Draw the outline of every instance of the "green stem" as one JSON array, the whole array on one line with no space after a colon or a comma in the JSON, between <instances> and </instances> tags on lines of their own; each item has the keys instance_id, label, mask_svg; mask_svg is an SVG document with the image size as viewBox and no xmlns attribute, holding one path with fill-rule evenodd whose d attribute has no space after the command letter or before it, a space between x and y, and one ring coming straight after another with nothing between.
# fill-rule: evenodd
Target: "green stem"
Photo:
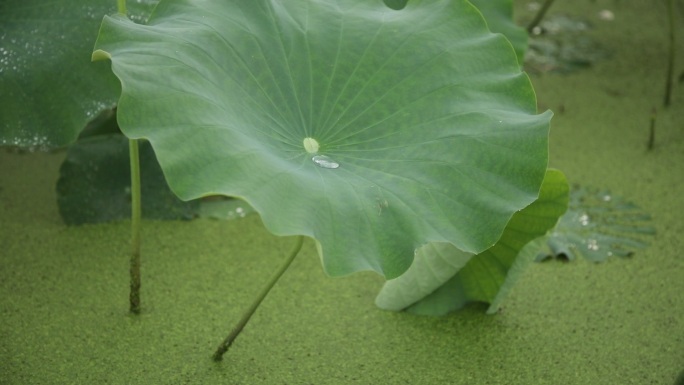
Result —
<instances>
[{"instance_id":1,"label":"green stem","mask_svg":"<svg viewBox=\"0 0 684 385\"><path fill-rule=\"evenodd\" d=\"M125 15L127 14L126 5L126 0L117 0L117 5L118 13Z\"/></svg>"},{"instance_id":2,"label":"green stem","mask_svg":"<svg viewBox=\"0 0 684 385\"><path fill-rule=\"evenodd\" d=\"M527 33L532 34L534 29L541 21L552 4L553 4L554 0L546 0L546 1L542 6L541 8L527 28Z\"/></svg>"},{"instance_id":3,"label":"green stem","mask_svg":"<svg viewBox=\"0 0 684 385\"><path fill-rule=\"evenodd\" d=\"M675 43L674 0L668 0L669 28L669 54L667 71L666 78L666 82L664 100L664 107L670 106L672 89L673 84L675 52Z\"/></svg>"},{"instance_id":4,"label":"green stem","mask_svg":"<svg viewBox=\"0 0 684 385\"><path fill-rule=\"evenodd\" d=\"M652 150L654 146L655 140L656 118L657 111L655 107L653 107L651 115L650 124L649 136L649 140L647 146L647 150Z\"/></svg>"},{"instance_id":5,"label":"green stem","mask_svg":"<svg viewBox=\"0 0 684 385\"><path fill-rule=\"evenodd\" d=\"M213 356L214 361L221 361L224 353L225 353L240 333L263 300L288 268L301 249L303 244L304 236L298 236L295 244L284 262L263 288L255 300L243 315L238 323L222 343L218 347Z\"/></svg>"},{"instance_id":6,"label":"green stem","mask_svg":"<svg viewBox=\"0 0 684 385\"><path fill-rule=\"evenodd\" d=\"M136 314L140 314L140 293L141 283L140 264L141 224L141 201L139 147L138 140L129 139L129 147L131 174L132 215L131 228L131 245L130 268L130 292L129 296L130 306L130 312Z\"/></svg>"}]
</instances>

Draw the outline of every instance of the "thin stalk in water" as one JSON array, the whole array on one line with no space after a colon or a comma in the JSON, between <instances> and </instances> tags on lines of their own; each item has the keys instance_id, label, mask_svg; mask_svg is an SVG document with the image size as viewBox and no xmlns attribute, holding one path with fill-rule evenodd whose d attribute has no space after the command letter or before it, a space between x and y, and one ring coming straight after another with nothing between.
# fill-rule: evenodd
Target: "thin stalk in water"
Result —
<instances>
[{"instance_id":1,"label":"thin stalk in water","mask_svg":"<svg viewBox=\"0 0 684 385\"><path fill-rule=\"evenodd\" d=\"M542 6L538 13L536 14L534 18L530 23L527 28L527 32L530 34L533 34L535 28L541 21L551 6L553 4L554 0L546 0L546 1Z\"/></svg>"},{"instance_id":2,"label":"thin stalk in water","mask_svg":"<svg viewBox=\"0 0 684 385\"><path fill-rule=\"evenodd\" d=\"M134 314L139 314L141 309L140 300L141 276L140 269L141 221L141 194L139 150L139 144L137 139L129 139L129 147L131 174L131 198L132 205L131 228L131 245L130 268L130 292L129 296L130 308L130 312Z\"/></svg>"},{"instance_id":3,"label":"thin stalk in water","mask_svg":"<svg viewBox=\"0 0 684 385\"><path fill-rule=\"evenodd\" d=\"M671 102L671 98L673 82L674 72L675 48L675 41L674 0L668 0L668 11L669 19L668 17L669 31L669 54L664 98L664 107L668 107Z\"/></svg>"},{"instance_id":4,"label":"thin stalk in water","mask_svg":"<svg viewBox=\"0 0 684 385\"><path fill-rule=\"evenodd\" d=\"M656 119L657 110L654 106L651 113L650 125L649 134L649 138L648 142L647 147L648 150L652 150L654 146L655 141Z\"/></svg>"},{"instance_id":5,"label":"thin stalk in water","mask_svg":"<svg viewBox=\"0 0 684 385\"><path fill-rule=\"evenodd\" d=\"M141 192L139 150L139 141L135 139L129 139L129 147L131 178L131 246L130 265L129 269L130 275L129 310L132 314L139 314L141 311L140 291L141 287L140 256L141 234ZM126 0L117 0L117 9L119 14L127 15Z\"/></svg>"},{"instance_id":6,"label":"thin stalk in water","mask_svg":"<svg viewBox=\"0 0 684 385\"><path fill-rule=\"evenodd\" d=\"M248 322L260 304L288 268L301 249L303 244L304 236L298 236L295 244L287 257L279 269L275 273L261 291L255 300L243 315L243 316L223 342L219 345L213 356L214 361L221 361L224 354L228 349Z\"/></svg>"}]
</instances>

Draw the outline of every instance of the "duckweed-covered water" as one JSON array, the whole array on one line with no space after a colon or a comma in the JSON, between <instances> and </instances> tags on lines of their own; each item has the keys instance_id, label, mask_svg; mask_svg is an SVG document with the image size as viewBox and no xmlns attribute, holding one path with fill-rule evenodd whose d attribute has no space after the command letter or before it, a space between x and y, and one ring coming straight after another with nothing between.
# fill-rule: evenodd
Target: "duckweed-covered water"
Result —
<instances>
[{"instance_id":1,"label":"duckweed-covered water","mask_svg":"<svg viewBox=\"0 0 684 385\"><path fill-rule=\"evenodd\" d=\"M672 384L684 365L684 240L684 85L676 84L670 109L661 108L666 58L665 2L633 2L610 0L557 2L549 13L581 16L594 25L588 34L611 54L584 69L566 74L541 72L533 76L541 108L555 110L551 135L551 166L562 169L573 183L603 188L636 203L652 216L657 233L650 246L628 259L612 258L600 265L579 258L571 263L549 262L534 265L520 281L498 315L488 317L477 304L447 317L432 318L380 311L372 303L382 281L370 273L335 280L324 276L313 242L309 242L219 365L210 356L295 240L275 237L267 232L256 215L233 221L205 219L163 222L143 221L143 314L137 318L127 313L129 222L68 227L63 224L56 208L55 183L64 153L0 153L0 384L611 384ZM657 107L657 135L654 149L646 151L652 107ZM518 2L517 15L524 22L531 18L526 2ZM684 52L677 56L678 73L684 70ZM600 17L607 8L614 16L611 21Z\"/></svg>"}]
</instances>

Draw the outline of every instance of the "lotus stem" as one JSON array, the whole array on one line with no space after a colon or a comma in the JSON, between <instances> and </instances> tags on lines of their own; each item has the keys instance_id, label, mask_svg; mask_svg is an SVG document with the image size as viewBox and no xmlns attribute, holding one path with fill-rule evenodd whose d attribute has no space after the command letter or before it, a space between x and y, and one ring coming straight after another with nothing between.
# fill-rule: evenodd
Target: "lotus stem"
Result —
<instances>
[{"instance_id":1,"label":"lotus stem","mask_svg":"<svg viewBox=\"0 0 684 385\"><path fill-rule=\"evenodd\" d=\"M301 249L303 244L304 236L298 236L295 244L287 257L283 263L263 288L257 297L230 333L218 347L213 356L213 360L217 362L221 361L224 354L246 325L261 303L291 264L294 259Z\"/></svg>"},{"instance_id":2,"label":"lotus stem","mask_svg":"<svg viewBox=\"0 0 684 385\"><path fill-rule=\"evenodd\" d=\"M655 107L653 107L651 114L650 124L649 139L647 146L647 150L652 150L654 146L655 140L655 133L656 119L657 111Z\"/></svg>"},{"instance_id":3,"label":"lotus stem","mask_svg":"<svg viewBox=\"0 0 684 385\"><path fill-rule=\"evenodd\" d=\"M534 18L530 23L527 28L527 33L532 34L534 29L541 21L551 6L553 4L554 0L546 0L546 1L542 6Z\"/></svg>"},{"instance_id":4,"label":"lotus stem","mask_svg":"<svg viewBox=\"0 0 684 385\"><path fill-rule=\"evenodd\" d=\"M130 308L130 312L134 314L139 314L141 310L140 299L141 278L140 269L141 221L141 194L139 148L138 140L129 139L129 147L131 174L131 195L132 199L131 226L131 245L130 268L130 292L129 296Z\"/></svg>"},{"instance_id":5,"label":"lotus stem","mask_svg":"<svg viewBox=\"0 0 684 385\"><path fill-rule=\"evenodd\" d=\"M674 0L668 0L668 7L667 14L668 12L669 36L669 54L664 98L664 107L668 107L671 102L671 96L673 83L675 54L675 43Z\"/></svg>"}]
</instances>

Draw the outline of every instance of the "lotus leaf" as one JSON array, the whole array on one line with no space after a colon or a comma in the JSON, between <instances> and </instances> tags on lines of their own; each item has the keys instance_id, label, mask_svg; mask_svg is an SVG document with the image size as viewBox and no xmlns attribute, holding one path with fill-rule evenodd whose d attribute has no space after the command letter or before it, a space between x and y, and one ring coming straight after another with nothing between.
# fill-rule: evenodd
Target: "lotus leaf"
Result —
<instances>
[{"instance_id":1,"label":"lotus leaf","mask_svg":"<svg viewBox=\"0 0 684 385\"><path fill-rule=\"evenodd\" d=\"M612 256L627 257L632 255L635 250L646 248L649 244L650 238L656 234L656 229L649 224L651 216L641 210L637 205L607 191L593 188L574 186L570 193L570 199L567 213L561 218L558 224L548 236L544 246L538 254L537 260L541 261L551 258L559 258L567 260L573 260L578 256L582 256L593 262L603 262Z\"/></svg>"},{"instance_id":2,"label":"lotus leaf","mask_svg":"<svg viewBox=\"0 0 684 385\"><path fill-rule=\"evenodd\" d=\"M105 17L93 57L111 59L112 69L123 84L117 118L124 135L150 140L172 190L184 200L219 194L243 199L260 214L266 227L276 235L304 235L316 239L325 270L333 276L371 269L392 279L410 267L415 250L429 242L446 242L465 252L480 253L497 242L512 214L536 200L547 166L548 125L551 113L537 114L534 92L526 75L521 72L513 48L502 35L490 33L480 12L467 1L438 0L410 1L403 10L392 10L380 0L264 0L211 2L196 0L162 0L145 26L121 16Z\"/></svg>"},{"instance_id":3,"label":"lotus leaf","mask_svg":"<svg viewBox=\"0 0 684 385\"><path fill-rule=\"evenodd\" d=\"M387 282L376 299L376 303L379 307L390 310L408 310L418 314L441 315L460 308L470 302L482 302L491 304L488 312L494 312L527 265L532 262L543 244L546 232L553 228L559 218L566 210L568 203L568 186L564 175L559 170L549 170L542 186L539 199L527 207L516 213L508 224L500 240L488 250L476 255L459 250L449 244L429 244L419 249L413 265L404 275Z\"/></svg>"},{"instance_id":4,"label":"lotus leaf","mask_svg":"<svg viewBox=\"0 0 684 385\"><path fill-rule=\"evenodd\" d=\"M103 222L130 218L131 208L131 186L128 139L119 133L92 136L78 141L69 147L66 158L60 169L60 178L57 183L58 203L60 213L65 223L72 225ZM199 209L199 201L182 202L169 190L149 143L142 143L140 149L142 204L142 213L144 217L152 219L191 219Z\"/></svg>"},{"instance_id":5,"label":"lotus leaf","mask_svg":"<svg viewBox=\"0 0 684 385\"><path fill-rule=\"evenodd\" d=\"M519 63L522 65L527 47L527 42L528 38L527 31L516 24L513 19L513 7L512 0L470 0L472 4L476 6L481 11L487 22L488 26L492 32L502 33L510 41L514 48L518 57Z\"/></svg>"},{"instance_id":6,"label":"lotus leaf","mask_svg":"<svg viewBox=\"0 0 684 385\"><path fill-rule=\"evenodd\" d=\"M86 0L2 0L0 4L0 145L25 147L46 148L65 145L75 141L83 127L101 111L114 106L120 91L119 85L106 63L91 63L90 56L102 15L116 11L116 1ZM131 19L141 22L146 20L157 0L138 0L130 4Z\"/></svg>"}]
</instances>

